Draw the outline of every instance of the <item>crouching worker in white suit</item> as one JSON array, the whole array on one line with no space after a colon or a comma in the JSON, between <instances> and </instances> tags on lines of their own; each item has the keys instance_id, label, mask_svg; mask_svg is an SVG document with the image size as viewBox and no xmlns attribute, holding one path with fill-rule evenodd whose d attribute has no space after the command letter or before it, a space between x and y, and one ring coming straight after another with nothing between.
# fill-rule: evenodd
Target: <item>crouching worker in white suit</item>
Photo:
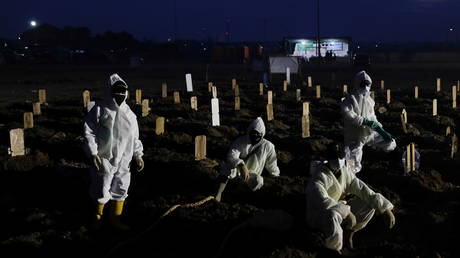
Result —
<instances>
[{"instance_id":1,"label":"crouching worker in white suit","mask_svg":"<svg viewBox=\"0 0 460 258\"><path fill-rule=\"evenodd\" d=\"M353 249L353 236L355 232L364 228L371 219L376 211L385 216L384 218L390 229L395 225L395 218L392 212L393 204L380 194L373 191L351 171L351 166L345 161L342 147L335 144L331 144L328 149L326 156L327 160L323 161L313 160L310 165L310 170L311 176L306 187L306 197L307 201L306 210L306 219L309 226L317 229L323 232L325 237L324 244L327 248L341 252L344 240L347 248ZM343 198L349 194L353 197L346 202Z\"/></svg>"},{"instance_id":2,"label":"crouching worker in white suit","mask_svg":"<svg viewBox=\"0 0 460 258\"><path fill-rule=\"evenodd\" d=\"M215 199L220 202L223 192L229 179L237 178L237 177L241 178L252 191L259 190L263 185L263 178L261 175L264 169L265 168L271 176L280 176L280 171L277 165L277 159L274 145L269 141L264 139L265 131L265 126L262 118L258 117L249 125L247 130L248 134L237 138L232 144L228 152L225 163L221 167L219 179L219 186Z\"/></svg>"},{"instance_id":3,"label":"crouching worker in white suit","mask_svg":"<svg viewBox=\"0 0 460 258\"><path fill-rule=\"evenodd\" d=\"M124 202L128 195L128 191L130 184L130 164L134 155L138 171L143 170L144 164L142 157L143 155L143 146L139 138L139 133L138 124L136 116L125 102L127 95L128 85L116 73L110 76L105 99L100 102L96 102L85 118L84 129L85 134L87 151L89 152L92 163L90 194L96 203L95 220L95 225L98 225L103 215L104 206L107 202L112 201L111 209L109 215L108 220L113 227L120 229L129 229L126 225L122 224L120 220Z\"/></svg>"},{"instance_id":4,"label":"crouching worker in white suit","mask_svg":"<svg viewBox=\"0 0 460 258\"><path fill-rule=\"evenodd\" d=\"M379 148L387 152L394 150L396 147L396 143L394 137L383 129L382 124L378 121L374 110L375 102L370 96L370 90L372 83L370 76L363 70L355 75L353 83L353 88L351 92L341 103L341 110L344 126L344 138L346 157L347 160L353 160L355 164L353 171L356 173L362 169L361 163L363 152L362 150L364 145L371 145Z\"/></svg>"}]
</instances>

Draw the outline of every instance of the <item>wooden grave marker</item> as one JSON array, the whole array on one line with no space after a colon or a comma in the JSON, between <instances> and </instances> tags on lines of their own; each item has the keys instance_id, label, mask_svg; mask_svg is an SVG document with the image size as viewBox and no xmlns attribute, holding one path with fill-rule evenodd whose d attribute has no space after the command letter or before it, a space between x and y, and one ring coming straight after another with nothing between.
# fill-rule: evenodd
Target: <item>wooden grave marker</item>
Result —
<instances>
[{"instance_id":1,"label":"wooden grave marker","mask_svg":"<svg viewBox=\"0 0 460 258\"><path fill-rule=\"evenodd\" d=\"M90 92L89 90L85 90L85 92L84 90L82 94L83 102L83 106L84 108L88 108L88 105L91 101L90 96Z\"/></svg>"},{"instance_id":2,"label":"wooden grave marker","mask_svg":"<svg viewBox=\"0 0 460 258\"><path fill-rule=\"evenodd\" d=\"M33 112L26 112L23 114L24 124L24 129L26 129L33 128L34 126Z\"/></svg>"},{"instance_id":3,"label":"wooden grave marker","mask_svg":"<svg viewBox=\"0 0 460 258\"><path fill-rule=\"evenodd\" d=\"M186 86L187 92L193 92L192 76L189 72L188 74L185 75L186 79Z\"/></svg>"},{"instance_id":4,"label":"wooden grave marker","mask_svg":"<svg viewBox=\"0 0 460 258\"><path fill-rule=\"evenodd\" d=\"M385 87L385 85L384 80L381 80L380 85L381 92L382 91L384 91Z\"/></svg>"},{"instance_id":5,"label":"wooden grave marker","mask_svg":"<svg viewBox=\"0 0 460 258\"><path fill-rule=\"evenodd\" d=\"M438 115L437 108L437 99L433 99L432 104L432 114L433 116L437 116Z\"/></svg>"},{"instance_id":6,"label":"wooden grave marker","mask_svg":"<svg viewBox=\"0 0 460 258\"><path fill-rule=\"evenodd\" d=\"M343 94L348 94L348 87L345 83L343 86Z\"/></svg>"},{"instance_id":7,"label":"wooden grave marker","mask_svg":"<svg viewBox=\"0 0 460 258\"><path fill-rule=\"evenodd\" d=\"M307 115L303 115L302 118L301 122L302 124L302 138L306 138L310 137L310 123L309 116Z\"/></svg>"},{"instance_id":8,"label":"wooden grave marker","mask_svg":"<svg viewBox=\"0 0 460 258\"><path fill-rule=\"evenodd\" d=\"M453 159L458 150L458 139L456 134L454 134L456 133L452 134L451 139L451 159Z\"/></svg>"},{"instance_id":9,"label":"wooden grave marker","mask_svg":"<svg viewBox=\"0 0 460 258\"><path fill-rule=\"evenodd\" d=\"M180 93L179 91L175 91L173 92L174 104L180 104Z\"/></svg>"},{"instance_id":10,"label":"wooden grave marker","mask_svg":"<svg viewBox=\"0 0 460 258\"><path fill-rule=\"evenodd\" d=\"M405 171L406 173L413 172L416 170L415 163L415 158L416 160L415 153L415 145L414 143L410 143L410 144L406 146L406 171Z\"/></svg>"},{"instance_id":11,"label":"wooden grave marker","mask_svg":"<svg viewBox=\"0 0 460 258\"><path fill-rule=\"evenodd\" d=\"M197 111L198 109L197 97L196 96L192 96L190 101L191 105L191 109Z\"/></svg>"},{"instance_id":12,"label":"wooden grave marker","mask_svg":"<svg viewBox=\"0 0 460 258\"><path fill-rule=\"evenodd\" d=\"M213 98L217 98L217 87L216 86L212 86L212 96Z\"/></svg>"},{"instance_id":13,"label":"wooden grave marker","mask_svg":"<svg viewBox=\"0 0 460 258\"><path fill-rule=\"evenodd\" d=\"M436 81L436 92L440 92L441 90L441 78L437 78Z\"/></svg>"},{"instance_id":14,"label":"wooden grave marker","mask_svg":"<svg viewBox=\"0 0 460 258\"><path fill-rule=\"evenodd\" d=\"M391 102L391 90L389 89L387 89L386 94L386 104L390 104Z\"/></svg>"},{"instance_id":15,"label":"wooden grave marker","mask_svg":"<svg viewBox=\"0 0 460 258\"><path fill-rule=\"evenodd\" d=\"M162 98L167 98L167 84L168 83L164 82L162 84Z\"/></svg>"},{"instance_id":16,"label":"wooden grave marker","mask_svg":"<svg viewBox=\"0 0 460 258\"><path fill-rule=\"evenodd\" d=\"M21 156L25 155L24 136L24 130L21 128L17 128L19 129L14 129L10 130L9 134L10 136L10 143L9 154L14 157L15 156Z\"/></svg>"},{"instance_id":17,"label":"wooden grave marker","mask_svg":"<svg viewBox=\"0 0 460 258\"><path fill-rule=\"evenodd\" d=\"M316 97L317 99L321 98L321 86L320 85L316 85Z\"/></svg>"},{"instance_id":18,"label":"wooden grave marker","mask_svg":"<svg viewBox=\"0 0 460 258\"><path fill-rule=\"evenodd\" d=\"M457 106L457 86L453 85L455 86L452 86L452 108L454 108L454 110Z\"/></svg>"},{"instance_id":19,"label":"wooden grave marker","mask_svg":"<svg viewBox=\"0 0 460 258\"><path fill-rule=\"evenodd\" d=\"M235 84L236 86L237 82L235 78L233 78L232 81L232 89L235 89Z\"/></svg>"},{"instance_id":20,"label":"wooden grave marker","mask_svg":"<svg viewBox=\"0 0 460 258\"><path fill-rule=\"evenodd\" d=\"M213 98L211 99L212 117L212 126L220 126L220 121L219 106L219 102L218 98Z\"/></svg>"},{"instance_id":21,"label":"wooden grave marker","mask_svg":"<svg viewBox=\"0 0 460 258\"><path fill-rule=\"evenodd\" d=\"M283 91L286 92L288 88L288 81L284 80L286 81L283 81Z\"/></svg>"},{"instance_id":22,"label":"wooden grave marker","mask_svg":"<svg viewBox=\"0 0 460 258\"><path fill-rule=\"evenodd\" d=\"M206 159L206 136L204 135L200 135L195 137L195 160L202 160Z\"/></svg>"},{"instance_id":23,"label":"wooden grave marker","mask_svg":"<svg viewBox=\"0 0 460 258\"><path fill-rule=\"evenodd\" d=\"M234 89L234 93L235 97L239 97L240 95L239 85L237 84L236 84Z\"/></svg>"},{"instance_id":24,"label":"wooden grave marker","mask_svg":"<svg viewBox=\"0 0 460 258\"><path fill-rule=\"evenodd\" d=\"M148 99L144 99L143 101L142 99L142 117L145 117L149 115L150 109L149 105L149 101Z\"/></svg>"},{"instance_id":25,"label":"wooden grave marker","mask_svg":"<svg viewBox=\"0 0 460 258\"><path fill-rule=\"evenodd\" d=\"M312 85L312 77L310 76L308 76L307 80L308 84L307 85L308 87L312 87L313 83Z\"/></svg>"},{"instance_id":26,"label":"wooden grave marker","mask_svg":"<svg viewBox=\"0 0 460 258\"><path fill-rule=\"evenodd\" d=\"M267 112L267 121L271 121L274 120L273 104L267 104L266 108Z\"/></svg>"},{"instance_id":27,"label":"wooden grave marker","mask_svg":"<svg viewBox=\"0 0 460 258\"><path fill-rule=\"evenodd\" d=\"M296 100L297 102L301 101L301 90L300 89L296 89Z\"/></svg>"},{"instance_id":28,"label":"wooden grave marker","mask_svg":"<svg viewBox=\"0 0 460 258\"><path fill-rule=\"evenodd\" d=\"M234 109L237 111L241 110L240 109L240 97L236 96L238 97L235 97L235 102Z\"/></svg>"},{"instance_id":29,"label":"wooden grave marker","mask_svg":"<svg viewBox=\"0 0 460 258\"><path fill-rule=\"evenodd\" d=\"M419 95L419 88L420 87L416 86L414 88L414 98L417 99L418 99Z\"/></svg>"},{"instance_id":30,"label":"wooden grave marker","mask_svg":"<svg viewBox=\"0 0 460 258\"><path fill-rule=\"evenodd\" d=\"M141 104L142 100L142 90L140 89L136 89L135 92L135 98L136 104Z\"/></svg>"},{"instance_id":31,"label":"wooden grave marker","mask_svg":"<svg viewBox=\"0 0 460 258\"><path fill-rule=\"evenodd\" d=\"M407 113L405 109L403 109L401 113L401 121L404 133L407 133Z\"/></svg>"},{"instance_id":32,"label":"wooden grave marker","mask_svg":"<svg viewBox=\"0 0 460 258\"><path fill-rule=\"evenodd\" d=\"M47 102L46 99L46 90L44 89L39 89L39 103L41 104L45 104Z\"/></svg>"},{"instance_id":33,"label":"wooden grave marker","mask_svg":"<svg viewBox=\"0 0 460 258\"><path fill-rule=\"evenodd\" d=\"M41 115L41 104L38 102L34 103L33 104L33 114L36 115Z\"/></svg>"},{"instance_id":34,"label":"wooden grave marker","mask_svg":"<svg viewBox=\"0 0 460 258\"><path fill-rule=\"evenodd\" d=\"M165 123L165 118L163 117L157 117L156 120L156 126L155 131L156 135L162 135L164 133Z\"/></svg>"},{"instance_id":35,"label":"wooden grave marker","mask_svg":"<svg viewBox=\"0 0 460 258\"><path fill-rule=\"evenodd\" d=\"M264 87L263 83L259 83L259 95L262 96L263 96L264 92Z\"/></svg>"},{"instance_id":36,"label":"wooden grave marker","mask_svg":"<svg viewBox=\"0 0 460 258\"><path fill-rule=\"evenodd\" d=\"M267 100L268 102L266 103L270 104L273 104L273 93L271 90L267 92Z\"/></svg>"}]
</instances>

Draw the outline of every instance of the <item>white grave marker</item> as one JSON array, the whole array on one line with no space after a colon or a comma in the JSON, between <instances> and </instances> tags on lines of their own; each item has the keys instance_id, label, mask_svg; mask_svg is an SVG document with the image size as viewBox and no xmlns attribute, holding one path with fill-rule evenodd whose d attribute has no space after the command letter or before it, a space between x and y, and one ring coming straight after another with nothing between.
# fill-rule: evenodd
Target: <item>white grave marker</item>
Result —
<instances>
[{"instance_id":1,"label":"white grave marker","mask_svg":"<svg viewBox=\"0 0 460 258\"><path fill-rule=\"evenodd\" d=\"M192 77L192 75L190 74L186 74L186 84L187 92L193 92Z\"/></svg>"}]
</instances>

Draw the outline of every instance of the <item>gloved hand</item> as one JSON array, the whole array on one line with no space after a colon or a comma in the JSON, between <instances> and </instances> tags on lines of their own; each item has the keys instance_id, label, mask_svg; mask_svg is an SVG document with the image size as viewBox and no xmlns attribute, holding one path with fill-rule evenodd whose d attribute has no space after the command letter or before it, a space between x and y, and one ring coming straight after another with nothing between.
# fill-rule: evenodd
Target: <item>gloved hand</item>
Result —
<instances>
[{"instance_id":1,"label":"gloved hand","mask_svg":"<svg viewBox=\"0 0 460 258\"><path fill-rule=\"evenodd\" d=\"M385 222L389 227L391 230L395 224L395 217L392 211L390 210L392 209L388 209L383 213Z\"/></svg>"},{"instance_id":2,"label":"gloved hand","mask_svg":"<svg viewBox=\"0 0 460 258\"><path fill-rule=\"evenodd\" d=\"M92 162L94 166L95 166L98 171L101 169L102 165L102 161L98 155L96 154L97 155L92 155Z\"/></svg>"},{"instance_id":3,"label":"gloved hand","mask_svg":"<svg viewBox=\"0 0 460 258\"><path fill-rule=\"evenodd\" d=\"M356 224L356 218L354 214L350 211L349 215L345 218L343 222L347 229L349 229L349 230L353 228Z\"/></svg>"},{"instance_id":4,"label":"gloved hand","mask_svg":"<svg viewBox=\"0 0 460 258\"><path fill-rule=\"evenodd\" d=\"M385 131L382 127L379 126L374 130L382 136L385 141L391 141L394 137L389 133Z\"/></svg>"},{"instance_id":5,"label":"gloved hand","mask_svg":"<svg viewBox=\"0 0 460 258\"><path fill-rule=\"evenodd\" d=\"M249 179L249 171L247 167L244 163L242 163L238 166L240 167L241 174L242 172L242 177L245 182Z\"/></svg>"},{"instance_id":6,"label":"gloved hand","mask_svg":"<svg viewBox=\"0 0 460 258\"><path fill-rule=\"evenodd\" d=\"M363 120L362 125L370 127L372 129L377 129L375 128L379 127L379 125L376 121L370 120L366 118L363 118Z\"/></svg>"},{"instance_id":7,"label":"gloved hand","mask_svg":"<svg viewBox=\"0 0 460 258\"><path fill-rule=\"evenodd\" d=\"M144 162L142 158L143 157L136 157L135 160L137 166L136 170L138 171L136 172L141 172L144 168Z\"/></svg>"}]
</instances>

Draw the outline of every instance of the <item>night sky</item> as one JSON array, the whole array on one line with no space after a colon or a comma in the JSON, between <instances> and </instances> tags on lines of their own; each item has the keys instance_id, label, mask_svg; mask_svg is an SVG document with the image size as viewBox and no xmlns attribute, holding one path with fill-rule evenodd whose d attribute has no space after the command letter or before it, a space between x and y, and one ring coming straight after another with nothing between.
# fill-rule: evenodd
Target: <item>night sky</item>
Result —
<instances>
[{"instance_id":1,"label":"night sky","mask_svg":"<svg viewBox=\"0 0 460 258\"><path fill-rule=\"evenodd\" d=\"M0 26L0 37L15 38L21 32L30 28L29 21L35 19L39 24L48 23L61 28L65 26L82 26L89 27L93 34L100 33L110 30L115 32L126 31L133 34L136 38L163 41L174 37L174 10L176 10L177 38L183 38L200 40L207 38L225 40L227 19L233 41L281 40L283 36L302 37L314 37L316 33L316 0L284 0L280 1L260 0L168 0L146 0L114 1L81 0L77 1L53 0L34 1L4 0L1 5ZM408 41L452 41L458 38L460 29L460 0L320 0L320 30L322 36L351 36L353 40L375 42Z\"/></svg>"}]
</instances>

